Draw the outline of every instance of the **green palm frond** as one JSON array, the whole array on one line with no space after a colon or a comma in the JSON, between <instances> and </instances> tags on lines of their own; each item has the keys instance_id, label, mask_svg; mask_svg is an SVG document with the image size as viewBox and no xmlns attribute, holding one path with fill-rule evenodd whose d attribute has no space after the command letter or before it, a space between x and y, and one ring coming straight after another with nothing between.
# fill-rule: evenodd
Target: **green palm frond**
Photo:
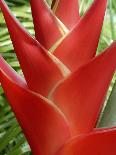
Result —
<instances>
[{"instance_id":1,"label":"green palm frond","mask_svg":"<svg viewBox=\"0 0 116 155\"><path fill-rule=\"evenodd\" d=\"M30 149L22 132L8 103L6 97L5 99L4 93L1 87L0 88L0 155L31 155L31 153ZM100 41L98 49L98 53L108 46L112 41L116 39L116 30L113 25L116 25L116 0L109 0L108 10L107 11ZM20 74L22 74L20 67L15 54L14 53L12 44L10 40L9 34L5 23L1 11L0 14L0 52L11 66ZM28 31L33 35L34 35L32 18L31 13L30 5L28 0L6 0L8 4L12 11ZM80 0L80 13L83 14L88 8L92 2L92 0ZM110 94L112 88L115 80L114 79L110 88L109 93ZM46 0L49 5L51 5L51 0Z\"/></svg>"}]
</instances>

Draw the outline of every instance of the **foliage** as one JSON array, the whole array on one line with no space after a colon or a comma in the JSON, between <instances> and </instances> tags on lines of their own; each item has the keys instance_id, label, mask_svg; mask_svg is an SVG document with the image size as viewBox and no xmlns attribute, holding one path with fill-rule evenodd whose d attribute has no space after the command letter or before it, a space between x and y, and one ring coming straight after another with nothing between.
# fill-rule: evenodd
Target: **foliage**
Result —
<instances>
[{"instance_id":1,"label":"foliage","mask_svg":"<svg viewBox=\"0 0 116 155\"><path fill-rule=\"evenodd\" d=\"M0 155L30 155L31 153L30 149L22 132L18 124L4 95L2 88L0 88ZM116 39L116 30L114 26L116 23L116 0L109 0L107 12L105 18L104 24L102 32L98 49L98 53L108 46L112 41ZM20 67L15 54L14 55L13 49L7 29L1 12L0 13L0 30L1 28L0 35L0 52L11 66L20 74L22 74ZM8 4L11 8L11 9L16 16L21 22L29 31L32 35L34 35L33 26L32 22L31 11L28 0L7 0ZM113 93L110 95L111 91L115 81L115 77L114 77L111 84L108 94L107 99L110 96L110 99L108 99L108 107L105 103L101 118L102 122L99 119L98 126L109 126L116 125L116 120L114 116L115 110L111 107L114 106L115 100L116 84L115 85L113 91ZM80 11L81 15L83 15L92 2L92 0L80 0ZM111 121L108 123L106 115L108 114L106 113L113 114L109 117L111 117ZM51 0L46 0L50 6Z\"/></svg>"}]
</instances>

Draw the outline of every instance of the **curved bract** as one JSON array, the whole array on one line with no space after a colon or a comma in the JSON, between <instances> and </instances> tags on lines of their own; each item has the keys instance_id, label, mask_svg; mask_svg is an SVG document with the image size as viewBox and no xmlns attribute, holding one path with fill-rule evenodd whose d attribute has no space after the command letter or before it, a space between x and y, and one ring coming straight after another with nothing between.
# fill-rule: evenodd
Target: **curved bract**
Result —
<instances>
[{"instance_id":1,"label":"curved bract","mask_svg":"<svg viewBox=\"0 0 116 155\"><path fill-rule=\"evenodd\" d=\"M74 135L86 132L88 132L92 131L95 125L100 111L105 98L106 93L114 72L116 68L116 43L113 43L112 45L101 54L93 59L88 63L72 74L66 79L60 83L58 87L54 90L52 97L53 100L58 106L64 112L68 119ZM107 66L107 70L104 70L105 66Z\"/></svg>"},{"instance_id":2,"label":"curved bract","mask_svg":"<svg viewBox=\"0 0 116 155\"><path fill-rule=\"evenodd\" d=\"M56 152L65 142L70 136L69 128L65 117L61 111L52 103L43 97L31 91L26 88L21 87L17 82L12 81L11 77L8 76L7 72L3 71L0 67L0 81L8 99L21 126L28 140L34 154L37 155L41 154L42 155L50 155Z\"/></svg>"},{"instance_id":3,"label":"curved bract","mask_svg":"<svg viewBox=\"0 0 116 155\"><path fill-rule=\"evenodd\" d=\"M1 1L0 5L7 24L8 28L14 47L16 54L18 58L25 77L25 78L30 89L39 93L47 97L48 93L54 84L63 77L63 76L59 67L59 66L56 65L57 61L56 62L56 63L52 60L50 55L41 44L27 32L20 24L16 18L12 15L10 11L6 5L4 1ZM15 36L17 35L18 37ZM49 75L51 76L46 76Z\"/></svg>"},{"instance_id":4,"label":"curved bract","mask_svg":"<svg viewBox=\"0 0 116 155\"><path fill-rule=\"evenodd\" d=\"M23 78L9 66L2 56L0 56L0 82L18 121L22 128L32 150L33 155L111 155L115 155L116 153L115 145L116 141L116 128L96 129L95 127L111 80L116 68L116 42L115 42L102 52L100 55L96 56L96 51L101 31L106 8L107 0L95 0L84 16L80 17L79 13L78 2L77 0L68 1L64 0L53 0L52 8L53 12L47 5L44 0L30 0L35 31L35 37L31 36L13 15L4 0L0 0L0 7L3 13L15 51L25 78ZM62 39L61 28L60 22L64 27L69 29L69 32ZM47 49L55 49L52 53ZM106 67L107 65L107 69L103 69Z\"/></svg>"},{"instance_id":5,"label":"curved bract","mask_svg":"<svg viewBox=\"0 0 116 155\"><path fill-rule=\"evenodd\" d=\"M81 136L76 137L68 142L68 143L64 145L56 155L87 155L93 155L91 154L98 155L115 155L116 151L115 149L116 139L116 129L114 128L115 129L110 129L97 132L93 132L89 134L79 135Z\"/></svg>"},{"instance_id":6,"label":"curved bract","mask_svg":"<svg viewBox=\"0 0 116 155\"><path fill-rule=\"evenodd\" d=\"M70 1L64 0L53 0L52 5L52 7L56 16L70 29L72 29L78 22L80 18L79 14L79 10L78 1L76 0L70 0L72 1L68 0Z\"/></svg>"},{"instance_id":7,"label":"curved bract","mask_svg":"<svg viewBox=\"0 0 116 155\"><path fill-rule=\"evenodd\" d=\"M104 17L107 1L108 0L95 0L90 8L86 13L79 21L76 25L69 33L64 39L60 45L58 46L54 52L54 55L57 57L66 65L73 71L77 70L80 66L87 62L95 56L101 31Z\"/></svg>"},{"instance_id":8,"label":"curved bract","mask_svg":"<svg viewBox=\"0 0 116 155\"><path fill-rule=\"evenodd\" d=\"M30 0L30 1L32 12L34 24L35 32L36 39L46 48L49 49L62 35L60 29L60 27L56 18L50 9L45 3L43 0Z\"/></svg>"}]
</instances>

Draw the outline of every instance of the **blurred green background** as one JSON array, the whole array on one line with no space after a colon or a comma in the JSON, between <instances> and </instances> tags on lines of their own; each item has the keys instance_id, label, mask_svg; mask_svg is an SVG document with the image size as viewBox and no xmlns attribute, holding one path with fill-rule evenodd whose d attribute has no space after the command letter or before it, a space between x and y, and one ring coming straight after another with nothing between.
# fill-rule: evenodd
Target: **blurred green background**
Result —
<instances>
[{"instance_id":1,"label":"blurred green background","mask_svg":"<svg viewBox=\"0 0 116 155\"><path fill-rule=\"evenodd\" d=\"M31 153L30 149L20 128L13 114L2 89L0 86L0 155L30 155ZM98 48L98 53L111 44L116 38L116 0L109 0L107 9L103 28ZM22 74L21 70L20 69L19 64L13 51L13 47L8 33L7 28L5 23L1 11L0 13L0 52L11 66L20 74ZM30 6L29 4L29 0L6 0L8 4L12 11L28 31L33 35L34 35L32 19ZM91 0L80 0L79 5L80 3L80 14L83 15L93 1ZM109 95L112 89L113 85L114 85L115 77L114 78L110 87L108 94ZM115 125L116 123L116 119L113 118L113 125ZM51 0L46 0L50 6ZM112 125L112 122L111 124L108 125Z\"/></svg>"}]
</instances>

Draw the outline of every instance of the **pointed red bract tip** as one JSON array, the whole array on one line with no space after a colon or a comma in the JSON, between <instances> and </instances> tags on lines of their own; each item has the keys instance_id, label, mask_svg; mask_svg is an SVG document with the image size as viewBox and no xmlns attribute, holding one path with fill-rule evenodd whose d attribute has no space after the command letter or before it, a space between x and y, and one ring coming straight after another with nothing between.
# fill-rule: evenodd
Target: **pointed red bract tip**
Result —
<instances>
[{"instance_id":1,"label":"pointed red bract tip","mask_svg":"<svg viewBox=\"0 0 116 155\"><path fill-rule=\"evenodd\" d=\"M72 74L72 75L61 83L59 85L56 89L53 94L53 100L59 107L64 113L68 120L69 120L70 126L72 129L72 134L74 135L82 133L89 132L93 129L95 125L100 111L106 94L108 88L114 72L116 68L116 42L115 42L104 52L100 55L96 57L91 61ZM107 69L105 69L106 67L107 65Z\"/></svg>"},{"instance_id":2,"label":"pointed red bract tip","mask_svg":"<svg viewBox=\"0 0 116 155\"><path fill-rule=\"evenodd\" d=\"M52 45L61 37L61 33L60 30L59 25L56 18L48 7L43 0L30 0L31 7L32 9L32 13L34 24L36 39L47 49L51 48Z\"/></svg>"},{"instance_id":3,"label":"pointed red bract tip","mask_svg":"<svg viewBox=\"0 0 116 155\"><path fill-rule=\"evenodd\" d=\"M70 141L62 147L58 153L55 154L58 155L94 155L115 155L116 153L116 128L114 129L110 129L97 132L93 132L89 134L78 136Z\"/></svg>"},{"instance_id":4,"label":"pointed red bract tip","mask_svg":"<svg viewBox=\"0 0 116 155\"><path fill-rule=\"evenodd\" d=\"M21 86L25 88L27 88L27 85L25 80L20 76L18 74L15 70L12 70L14 69L10 67L8 63L4 60L2 56L0 54L0 70L1 70L7 73L8 76L14 81Z\"/></svg>"},{"instance_id":5,"label":"pointed red bract tip","mask_svg":"<svg viewBox=\"0 0 116 155\"><path fill-rule=\"evenodd\" d=\"M50 155L55 153L66 141L70 136L69 128L67 122L67 121L62 113L55 105L39 95L38 95L31 91L22 87L16 82L11 78L12 75L9 77L8 73L3 71L0 65L0 80L5 93L7 97L18 120L31 147L32 151L34 155Z\"/></svg>"},{"instance_id":6,"label":"pointed red bract tip","mask_svg":"<svg viewBox=\"0 0 116 155\"><path fill-rule=\"evenodd\" d=\"M1 1L0 6L1 8L5 19L14 47L16 53L22 69L26 80L28 85L30 89L43 95L46 96L50 93L49 92L56 83L56 82L60 80L63 76L60 69L56 63L52 59L48 52L33 38L32 38L20 24L17 20L11 13L4 1Z\"/></svg>"},{"instance_id":7,"label":"pointed red bract tip","mask_svg":"<svg viewBox=\"0 0 116 155\"><path fill-rule=\"evenodd\" d=\"M78 22L80 18L79 13L79 11L78 0L67 0L69 1L65 0L56 0L56 2L53 1L54 5L53 3L54 7L52 8L55 9L54 11L56 15L62 22L67 28L72 29Z\"/></svg>"},{"instance_id":8,"label":"pointed red bract tip","mask_svg":"<svg viewBox=\"0 0 116 155\"><path fill-rule=\"evenodd\" d=\"M54 52L54 55L60 59L67 67L73 71L74 71L87 62L95 55L98 44L99 39L102 27L104 16L106 8L107 0L95 0L93 3L93 4L84 16L84 17L81 18L79 22L72 31L69 32L68 37L67 35L64 39Z\"/></svg>"}]
</instances>

